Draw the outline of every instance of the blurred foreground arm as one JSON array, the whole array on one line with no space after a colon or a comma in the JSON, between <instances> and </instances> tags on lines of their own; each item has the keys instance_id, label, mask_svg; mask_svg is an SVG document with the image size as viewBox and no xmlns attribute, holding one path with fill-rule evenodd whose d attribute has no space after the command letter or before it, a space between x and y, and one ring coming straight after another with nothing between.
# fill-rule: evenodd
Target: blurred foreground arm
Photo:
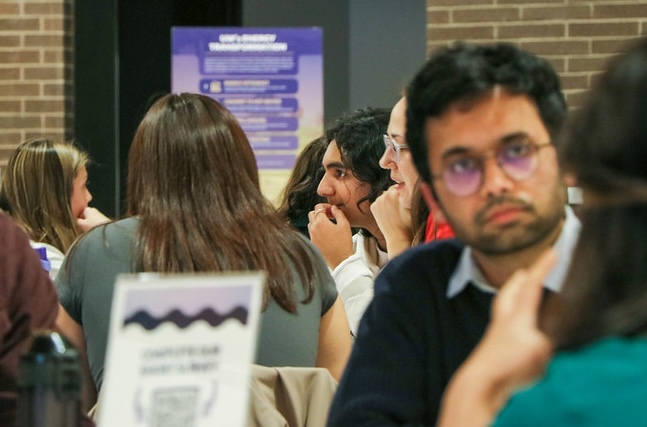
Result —
<instances>
[{"instance_id":1,"label":"blurred foreground arm","mask_svg":"<svg viewBox=\"0 0 647 427\"><path fill-rule=\"evenodd\" d=\"M495 299L492 314L492 319L484 337L470 356L456 373L445 392L438 424L439 427L482 427L489 426L515 389L536 379L541 375L552 354L552 346L549 340L537 327L537 317L543 291L542 282L554 264L557 255L552 251L548 251L537 260L534 265L527 270L519 270L509 279Z\"/></svg>"}]
</instances>

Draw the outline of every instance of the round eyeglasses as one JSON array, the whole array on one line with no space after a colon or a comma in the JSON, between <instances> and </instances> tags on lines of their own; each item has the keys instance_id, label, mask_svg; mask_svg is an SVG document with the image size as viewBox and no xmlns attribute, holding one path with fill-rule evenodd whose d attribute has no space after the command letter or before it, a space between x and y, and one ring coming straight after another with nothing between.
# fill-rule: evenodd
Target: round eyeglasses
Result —
<instances>
[{"instance_id":1,"label":"round eyeglasses","mask_svg":"<svg viewBox=\"0 0 647 427\"><path fill-rule=\"evenodd\" d=\"M408 149L408 146L405 144L400 144L388 135L384 133L383 138L385 149L391 149L395 154L395 162L398 163L400 162L400 154L402 149Z\"/></svg>"},{"instance_id":2,"label":"round eyeglasses","mask_svg":"<svg viewBox=\"0 0 647 427\"><path fill-rule=\"evenodd\" d=\"M553 145L549 142L536 144L525 139L505 143L496 149L483 154L465 153L458 153L447 156L443 161L443 168L440 174L432 175L433 179L442 180L449 191L458 197L466 197L475 194L483 183L484 161L490 157L494 157L498 166L511 178L516 181L522 181L531 177L535 172L539 163L537 154L540 149Z\"/></svg>"}]
</instances>

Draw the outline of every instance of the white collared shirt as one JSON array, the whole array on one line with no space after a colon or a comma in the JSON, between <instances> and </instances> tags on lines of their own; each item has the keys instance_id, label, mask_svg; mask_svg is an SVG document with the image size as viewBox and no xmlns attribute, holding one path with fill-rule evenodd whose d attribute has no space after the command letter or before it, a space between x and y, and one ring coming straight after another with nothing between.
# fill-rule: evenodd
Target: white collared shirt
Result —
<instances>
[{"instance_id":1,"label":"white collared shirt","mask_svg":"<svg viewBox=\"0 0 647 427\"><path fill-rule=\"evenodd\" d=\"M554 246L554 248L558 254L558 258L556 264L546 278L544 282L544 287L555 292L559 291L561 288L570 265L571 255L578 239L581 227L580 221L575 215L570 207L565 206L566 217L561 232ZM458 263L449 281L446 294L447 298L452 298L461 292L471 283L479 289L492 294L496 293L497 289L488 283L472 256L472 250L469 246L465 246L462 252Z\"/></svg>"},{"instance_id":2,"label":"white collared shirt","mask_svg":"<svg viewBox=\"0 0 647 427\"><path fill-rule=\"evenodd\" d=\"M366 309L374 297L374 281L375 277L388 261L388 254L379 248L377 239L357 233L353 237L354 254L338 265L332 272L339 295L344 305L352 334L356 335L359 323Z\"/></svg>"}]
</instances>

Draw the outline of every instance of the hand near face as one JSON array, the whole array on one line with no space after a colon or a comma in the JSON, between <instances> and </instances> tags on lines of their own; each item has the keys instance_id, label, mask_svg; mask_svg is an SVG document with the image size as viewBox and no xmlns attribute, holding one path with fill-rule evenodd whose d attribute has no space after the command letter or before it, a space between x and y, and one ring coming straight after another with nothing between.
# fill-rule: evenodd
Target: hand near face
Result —
<instances>
[{"instance_id":1,"label":"hand near face","mask_svg":"<svg viewBox=\"0 0 647 427\"><path fill-rule=\"evenodd\" d=\"M552 345L548 338L537 327L538 311L543 293L543 281L555 263L556 256L553 250L544 253L528 270L517 271L506 283L494 301L492 312L492 318L484 337L470 356L454 376L445 394L439 427L488 425L515 389L532 381L542 374L552 354Z\"/></svg>"},{"instance_id":2,"label":"hand near face","mask_svg":"<svg viewBox=\"0 0 647 427\"><path fill-rule=\"evenodd\" d=\"M412 242L411 217L411 210L403 206L402 201L396 186L392 186L375 200L371 205L370 209L375 219L380 230L385 237L389 259L391 259L410 247Z\"/></svg>"},{"instance_id":3,"label":"hand near face","mask_svg":"<svg viewBox=\"0 0 647 427\"><path fill-rule=\"evenodd\" d=\"M82 231L86 232L98 225L99 225L112 221L104 215L96 208L86 207L83 211L81 217L77 219L77 224Z\"/></svg>"},{"instance_id":4,"label":"hand near face","mask_svg":"<svg viewBox=\"0 0 647 427\"><path fill-rule=\"evenodd\" d=\"M308 228L311 240L315 246L319 249L330 268L334 269L343 261L354 253L353 248L351 227L345 215L338 207L325 203L315 205L315 209L308 214L309 221Z\"/></svg>"}]
</instances>

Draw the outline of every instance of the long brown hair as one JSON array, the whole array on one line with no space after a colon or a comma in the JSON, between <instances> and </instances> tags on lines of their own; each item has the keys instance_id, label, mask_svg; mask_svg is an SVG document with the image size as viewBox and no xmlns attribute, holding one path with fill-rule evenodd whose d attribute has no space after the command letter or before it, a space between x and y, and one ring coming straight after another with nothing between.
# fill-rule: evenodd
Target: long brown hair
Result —
<instances>
[{"instance_id":1,"label":"long brown hair","mask_svg":"<svg viewBox=\"0 0 647 427\"><path fill-rule=\"evenodd\" d=\"M317 254L298 234L289 227L261 193L255 157L247 138L233 114L212 98L196 94L168 94L155 102L140 123L130 148L128 174L128 213L140 217L133 260L139 270L159 272L192 272L250 270L264 270L267 275L265 302L272 298L287 311L295 313L297 302L293 270L303 283L307 302L311 300L319 272L309 260Z\"/></svg>"},{"instance_id":2,"label":"long brown hair","mask_svg":"<svg viewBox=\"0 0 647 427\"><path fill-rule=\"evenodd\" d=\"M82 168L87 166L88 156L84 151L70 143L59 142L44 138L24 142L18 146L11 156L4 170L0 194L4 207L8 212L24 229L33 241L50 244L65 253L80 233L71 209L71 201L74 180Z\"/></svg>"},{"instance_id":3,"label":"long brown hair","mask_svg":"<svg viewBox=\"0 0 647 427\"><path fill-rule=\"evenodd\" d=\"M574 348L604 337L613 336L634 336L647 334L647 167L647 48L647 39L642 38L628 53L615 58L607 72L601 76L582 109L576 112L561 141L561 158L564 170L575 177L578 185L584 189L584 205L581 213L582 229L563 291L550 301L545 320L547 330L559 349Z\"/></svg>"}]
</instances>

